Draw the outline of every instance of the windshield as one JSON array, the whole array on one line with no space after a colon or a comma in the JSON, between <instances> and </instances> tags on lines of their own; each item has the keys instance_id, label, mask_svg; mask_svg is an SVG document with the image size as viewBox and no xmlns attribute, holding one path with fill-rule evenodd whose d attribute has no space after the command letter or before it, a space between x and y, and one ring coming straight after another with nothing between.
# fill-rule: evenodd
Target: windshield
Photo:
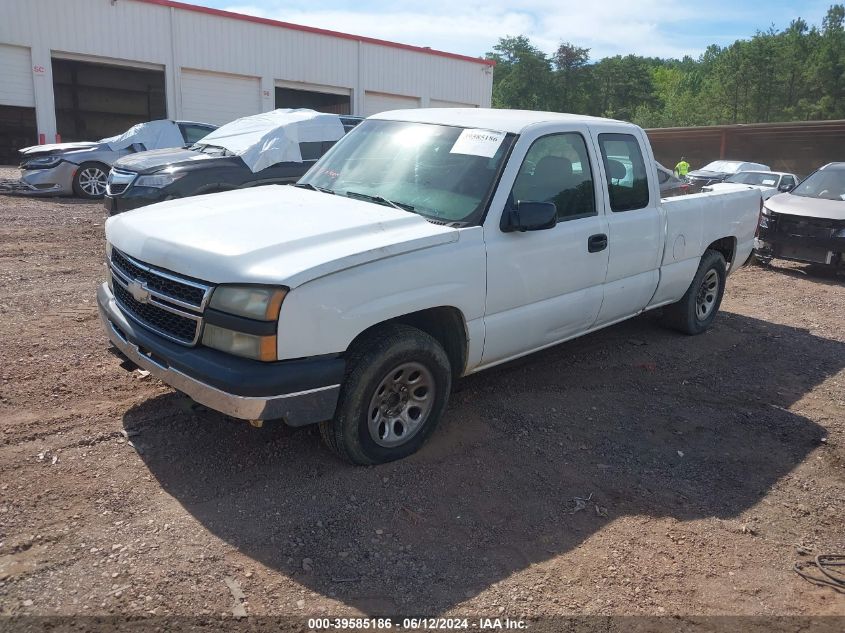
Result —
<instances>
[{"instance_id":1,"label":"windshield","mask_svg":"<svg viewBox=\"0 0 845 633\"><path fill-rule=\"evenodd\" d=\"M740 172L725 179L725 182L752 185L775 187L778 179L778 174L758 172Z\"/></svg>"},{"instance_id":2,"label":"windshield","mask_svg":"<svg viewBox=\"0 0 845 633\"><path fill-rule=\"evenodd\" d=\"M728 161L720 160L718 161L714 161L703 167L701 171L708 171L726 173L735 173L740 169L743 163L738 161Z\"/></svg>"},{"instance_id":3,"label":"windshield","mask_svg":"<svg viewBox=\"0 0 845 633\"><path fill-rule=\"evenodd\" d=\"M798 196L836 200L845 200L845 167L835 167L818 170L800 183L791 193Z\"/></svg>"},{"instance_id":4,"label":"windshield","mask_svg":"<svg viewBox=\"0 0 845 633\"><path fill-rule=\"evenodd\" d=\"M352 131L331 150L299 181L299 185L386 205L394 206L446 223L477 223L482 217L493 188L515 136L511 134L440 125L382 120L366 120Z\"/></svg>"}]
</instances>

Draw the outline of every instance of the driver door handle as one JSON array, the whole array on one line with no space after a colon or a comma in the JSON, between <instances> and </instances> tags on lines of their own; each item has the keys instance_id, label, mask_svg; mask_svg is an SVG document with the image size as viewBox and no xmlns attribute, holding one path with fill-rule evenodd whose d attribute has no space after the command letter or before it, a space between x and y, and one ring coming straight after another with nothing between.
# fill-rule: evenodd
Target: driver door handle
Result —
<instances>
[{"instance_id":1,"label":"driver door handle","mask_svg":"<svg viewBox=\"0 0 845 633\"><path fill-rule=\"evenodd\" d=\"M606 234L597 234L589 237L588 240L588 252L592 253L601 251L607 248L608 242L608 238Z\"/></svg>"}]
</instances>

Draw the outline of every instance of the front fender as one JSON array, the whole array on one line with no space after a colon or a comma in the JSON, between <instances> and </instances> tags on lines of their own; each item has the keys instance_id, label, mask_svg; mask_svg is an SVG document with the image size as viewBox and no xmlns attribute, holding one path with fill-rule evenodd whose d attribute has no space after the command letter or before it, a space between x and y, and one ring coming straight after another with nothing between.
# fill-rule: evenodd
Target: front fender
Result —
<instances>
[{"instance_id":1,"label":"front fender","mask_svg":"<svg viewBox=\"0 0 845 633\"><path fill-rule=\"evenodd\" d=\"M480 358L483 341L483 318L486 289L486 254L480 226L461 230L457 241L382 259L342 270L295 287L287 296L282 307L278 330L278 352L280 360L344 352L359 334L380 323L411 313L435 307L450 306L458 309L464 318L469 336L467 367L472 367L476 357Z\"/></svg>"}]
</instances>

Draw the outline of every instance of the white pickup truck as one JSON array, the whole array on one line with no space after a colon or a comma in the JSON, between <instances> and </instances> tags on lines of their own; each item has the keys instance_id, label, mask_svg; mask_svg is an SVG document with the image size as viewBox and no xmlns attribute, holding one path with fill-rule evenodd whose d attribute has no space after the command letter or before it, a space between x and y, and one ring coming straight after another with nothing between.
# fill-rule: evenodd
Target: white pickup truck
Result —
<instances>
[{"instance_id":1,"label":"white pickup truck","mask_svg":"<svg viewBox=\"0 0 845 633\"><path fill-rule=\"evenodd\" d=\"M110 341L133 362L201 404L252 423L278 418L293 426L318 423L329 446L352 463L373 464L405 457L418 449L443 416L454 380L662 306L668 323L690 335L705 331L718 311L728 273L749 259L761 202L759 190L698 194L661 201L651 148L643 129L624 122L554 113L474 109L423 109L388 112L371 117L338 143L294 186L277 185L171 201L112 217L106 222L108 279L98 290L99 310Z\"/></svg>"}]
</instances>

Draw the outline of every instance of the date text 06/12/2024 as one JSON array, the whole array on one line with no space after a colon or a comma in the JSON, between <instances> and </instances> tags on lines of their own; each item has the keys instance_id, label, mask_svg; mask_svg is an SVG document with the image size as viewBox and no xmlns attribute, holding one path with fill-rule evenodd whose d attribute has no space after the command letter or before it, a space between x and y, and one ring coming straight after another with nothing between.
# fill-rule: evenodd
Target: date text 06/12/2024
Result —
<instances>
[{"instance_id":1,"label":"date text 06/12/2024","mask_svg":"<svg viewBox=\"0 0 845 633\"><path fill-rule=\"evenodd\" d=\"M518 619L495 617L493 618L404 618L400 620L388 618L312 618L308 620L308 628L312 630L388 630L393 629L404 630L525 630L528 622Z\"/></svg>"}]
</instances>

